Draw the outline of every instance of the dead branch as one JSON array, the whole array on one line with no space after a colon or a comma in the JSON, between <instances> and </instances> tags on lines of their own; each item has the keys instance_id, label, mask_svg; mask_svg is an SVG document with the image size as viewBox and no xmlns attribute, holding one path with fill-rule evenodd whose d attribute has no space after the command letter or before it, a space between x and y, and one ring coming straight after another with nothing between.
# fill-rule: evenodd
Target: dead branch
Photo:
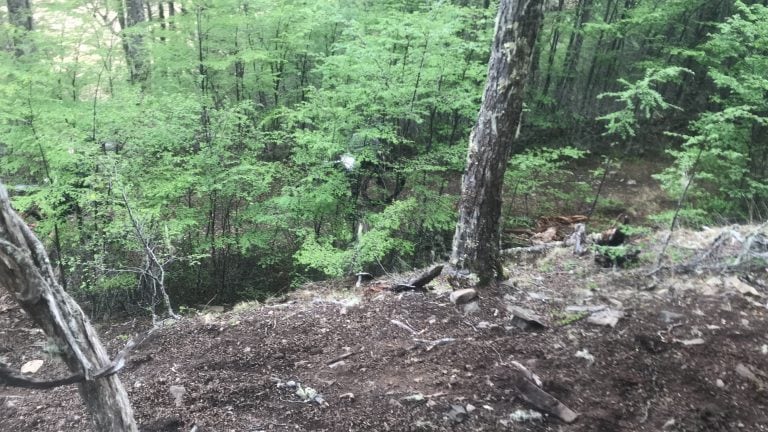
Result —
<instances>
[{"instance_id":1,"label":"dead branch","mask_svg":"<svg viewBox=\"0 0 768 432\"><path fill-rule=\"evenodd\" d=\"M443 265L439 265L411 279L407 283L396 284L389 289L396 293L407 291L426 291L426 285L442 273Z\"/></svg>"},{"instance_id":2,"label":"dead branch","mask_svg":"<svg viewBox=\"0 0 768 432\"><path fill-rule=\"evenodd\" d=\"M414 338L413 340L418 343L426 344L427 346L426 351L430 351L437 346L445 345L457 341L457 339L453 338L443 338L435 340L431 340L421 339Z\"/></svg>"},{"instance_id":3,"label":"dead branch","mask_svg":"<svg viewBox=\"0 0 768 432\"><path fill-rule=\"evenodd\" d=\"M331 365L338 362L356 354L358 353L354 351L349 351L334 358L326 362L326 365Z\"/></svg>"},{"instance_id":4,"label":"dead branch","mask_svg":"<svg viewBox=\"0 0 768 432\"><path fill-rule=\"evenodd\" d=\"M427 284L440 275L443 269L443 265L439 265L434 267L428 271L410 280L407 284L408 285L418 288L424 287Z\"/></svg>"},{"instance_id":5,"label":"dead branch","mask_svg":"<svg viewBox=\"0 0 768 432\"><path fill-rule=\"evenodd\" d=\"M154 308L154 298L156 295L156 291L159 291L168 314L171 318L178 319L179 317L173 310L164 282L165 278L165 266L171 263L173 259L169 259L162 262L158 259L154 248L150 243L149 237L145 234L140 223L134 215L125 191L122 191L122 198L137 239L141 245L144 252L144 265L140 275L150 281L153 290L152 316L153 324L156 324L156 316Z\"/></svg>"},{"instance_id":6,"label":"dead branch","mask_svg":"<svg viewBox=\"0 0 768 432\"><path fill-rule=\"evenodd\" d=\"M559 418L566 423L572 423L578 418L579 414L575 412L547 392L540 388L538 377L529 370L517 362L512 362L512 371L511 382L518 391L524 400L537 409L555 416Z\"/></svg>"},{"instance_id":7,"label":"dead branch","mask_svg":"<svg viewBox=\"0 0 768 432\"><path fill-rule=\"evenodd\" d=\"M408 325L398 320L393 320L389 321L395 325L415 335L420 333L418 332Z\"/></svg>"}]
</instances>

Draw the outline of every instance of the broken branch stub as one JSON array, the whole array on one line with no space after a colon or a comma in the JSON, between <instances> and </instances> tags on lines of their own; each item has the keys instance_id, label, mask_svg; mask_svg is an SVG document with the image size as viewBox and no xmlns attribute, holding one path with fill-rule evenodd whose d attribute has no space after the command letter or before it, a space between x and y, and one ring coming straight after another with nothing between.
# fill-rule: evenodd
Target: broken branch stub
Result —
<instances>
[{"instance_id":1,"label":"broken branch stub","mask_svg":"<svg viewBox=\"0 0 768 432\"><path fill-rule=\"evenodd\" d=\"M92 326L82 310L57 282L43 245L12 207L5 187L0 182L0 287L10 293L38 326L51 338L61 350L63 360L74 375L62 381L72 380L79 383L80 394L91 415L95 430L120 432L127 431L137 431L132 409L125 390L117 376L113 374L95 379L101 371L111 369L113 365ZM13 380L12 374L4 376L6 380Z\"/></svg>"}]
</instances>

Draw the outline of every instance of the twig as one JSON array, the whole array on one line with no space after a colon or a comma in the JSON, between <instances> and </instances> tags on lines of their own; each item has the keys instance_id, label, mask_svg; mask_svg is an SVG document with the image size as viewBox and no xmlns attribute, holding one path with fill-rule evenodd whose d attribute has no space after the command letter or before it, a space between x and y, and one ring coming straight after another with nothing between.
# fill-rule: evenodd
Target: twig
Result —
<instances>
[{"instance_id":1,"label":"twig","mask_svg":"<svg viewBox=\"0 0 768 432\"><path fill-rule=\"evenodd\" d=\"M691 167L688 181L678 201L673 218L670 224L669 232L666 237L664 244L655 264L654 269L650 274L654 274L660 270L662 261L665 255L678 219L680 211L689 189L693 182L696 172L697 167L703 152L703 145L699 147L699 151Z\"/></svg>"},{"instance_id":2,"label":"twig","mask_svg":"<svg viewBox=\"0 0 768 432\"><path fill-rule=\"evenodd\" d=\"M340 355L333 359L326 362L326 365L331 365L347 358L353 355L358 354L358 352L350 351Z\"/></svg>"},{"instance_id":3,"label":"twig","mask_svg":"<svg viewBox=\"0 0 768 432\"><path fill-rule=\"evenodd\" d=\"M449 344L458 340L454 338L444 338L436 340L430 340L420 339L414 338L413 340L418 343L428 344L426 351L431 351L434 347Z\"/></svg>"},{"instance_id":4,"label":"twig","mask_svg":"<svg viewBox=\"0 0 768 432\"><path fill-rule=\"evenodd\" d=\"M391 320L390 322L395 325L409 332L414 335L418 334L418 332L408 325L398 320Z\"/></svg>"}]
</instances>

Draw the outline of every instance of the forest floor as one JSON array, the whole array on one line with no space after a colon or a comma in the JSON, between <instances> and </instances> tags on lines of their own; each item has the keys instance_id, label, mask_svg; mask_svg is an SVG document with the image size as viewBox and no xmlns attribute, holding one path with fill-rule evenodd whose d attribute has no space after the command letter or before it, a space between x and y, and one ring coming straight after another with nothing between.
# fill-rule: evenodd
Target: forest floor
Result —
<instances>
[{"instance_id":1,"label":"forest floor","mask_svg":"<svg viewBox=\"0 0 768 432\"><path fill-rule=\"evenodd\" d=\"M476 307L455 306L449 299L451 289L445 277L437 278L428 293L381 291L404 274L356 288L353 280L312 285L268 304L246 304L222 313L212 310L194 313L160 330L134 351L122 376L143 431L490 431L499 430L584 432L607 431L768 431L768 274L765 267L753 267L749 272L659 272L653 277L646 276L652 264L641 262L631 269L606 269L596 266L591 255L575 256L567 248L555 248L547 253L510 264L511 279L480 291ZM88 422L74 385L44 392L0 387L0 431L88 431ZM44 351L46 339L5 296L0 303L0 356L16 369L32 359L45 360L35 378L50 378L66 374L60 362ZM520 362L542 379L542 388L580 415L571 425L530 407L515 386L513 362ZM679 231L671 244L678 260L685 260L681 251L706 251L721 230ZM136 321L100 326L100 332L113 353L147 324ZM623 314L614 327L591 323L590 312L601 308ZM514 306L538 314L546 328L532 328L513 316ZM640 247L658 243L660 235L632 240ZM733 228L745 237L754 227Z\"/></svg>"}]
</instances>

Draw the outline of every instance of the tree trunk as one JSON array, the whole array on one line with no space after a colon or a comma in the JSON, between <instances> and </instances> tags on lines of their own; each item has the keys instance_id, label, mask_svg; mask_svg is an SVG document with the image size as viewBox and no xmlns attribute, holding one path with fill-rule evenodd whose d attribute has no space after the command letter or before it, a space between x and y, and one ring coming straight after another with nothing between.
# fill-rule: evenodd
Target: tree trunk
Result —
<instances>
[{"instance_id":1,"label":"tree trunk","mask_svg":"<svg viewBox=\"0 0 768 432\"><path fill-rule=\"evenodd\" d=\"M481 108L476 125L471 133L466 170L462 180L462 194L459 209L459 217L453 241L451 264L458 269L471 271L479 275L481 283L487 283L495 274L500 275L500 221L503 181L514 138L521 118L524 90L529 73L536 40L543 16L543 2L539 0L501 0L497 20L486 85Z\"/></svg>"},{"instance_id":2,"label":"tree trunk","mask_svg":"<svg viewBox=\"0 0 768 432\"><path fill-rule=\"evenodd\" d=\"M14 26L28 31L32 31L32 19L31 6L29 0L7 0L7 6L9 18L9 23Z\"/></svg>"},{"instance_id":3,"label":"tree trunk","mask_svg":"<svg viewBox=\"0 0 768 432\"><path fill-rule=\"evenodd\" d=\"M95 431L133 432L138 430L133 417L133 413L127 394L116 374L92 380L99 370L110 367L111 362L95 331L80 308L57 282L43 246L31 230L12 208L5 187L0 183L0 287L12 294L20 305L33 320L61 350L63 359L72 372L86 377L86 381L79 384L80 394L91 415Z\"/></svg>"},{"instance_id":4,"label":"tree trunk","mask_svg":"<svg viewBox=\"0 0 768 432\"><path fill-rule=\"evenodd\" d=\"M579 60L584 39L583 30L585 25L590 19L593 0L581 0L576 10L576 15L574 19L574 26L565 56L563 70L563 75L557 88L556 97L561 107L566 101L572 95L571 91L576 77Z\"/></svg>"},{"instance_id":5,"label":"tree trunk","mask_svg":"<svg viewBox=\"0 0 768 432\"><path fill-rule=\"evenodd\" d=\"M27 32L31 31L33 26L31 7L29 0L7 0L8 20L10 25L19 29L18 34L14 34L12 38L12 42L8 44L7 51L13 51L17 57L21 56L26 53L33 50L33 46L25 46L31 43L24 36Z\"/></svg>"},{"instance_id":6,"label":"tree trunk","mask_svg":"<svg viewBox=\"0 0 768 432\"><path fill-rule=\"evenodd\" d=\"M130 80L134 83L146 83L149 76L149 68L143 32L135 27L145 21L145 12L143 0L125 0L125 25L123 29L128 31L126 49L127 62L130 68Z\"/></svg>"}]
</instances>

